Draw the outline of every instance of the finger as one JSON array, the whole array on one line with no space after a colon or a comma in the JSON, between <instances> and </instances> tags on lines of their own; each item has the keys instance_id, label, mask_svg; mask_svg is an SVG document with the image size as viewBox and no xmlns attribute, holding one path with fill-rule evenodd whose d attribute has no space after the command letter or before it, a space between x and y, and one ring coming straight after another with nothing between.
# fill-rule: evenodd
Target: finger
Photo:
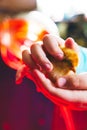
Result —
<instances>
[{"instance_id":1,"label":"finger","mask_svg":"<svg viewBox=\"0 0 87 130\"><path fill-rule=\"evenodd\" d=\"M57 38L56 36L50 35L45 35L43 39L43 44L44 48L48 51L48 53L55 57L59 59L62 59L63 57L63 53L59 46L64 44L64 40L60 39L62 38Z\"/></svg>"},{"instance_id":2,"label":"finger","mask_svg":"<svg viewBox=\"0 0 87 130\"><path fill-rule=\"evenodd\" d=\"M27 66L23 65L21 66L20 66L18 70L16 72L16 79L15 80L16 84L20 84L21 83L23 79L26 74L26 67Z\"/></svg>"},{"instance_id":3,"label":"finger","mask_svg":"<svg viewBox=\"0 0 87 130\"><path fill-rule=\"evenodd\" d=\"M83 73L78 75L74 74L63 77L59 78L57 81L57 83L58 87L63 88L77 90L87 90L87 73Z\"/></svg>"},{"instance_id":4,"label":"finger","mask_svg":"<svg viewBox=\"0 0 87 130\"><path fill-rule=\"evenodd\" d=\"M48 71L51 71L53 67L51 63L46 56L46 55L42 48L39 44L35 44L31 46L31 55L33 59L38 66L40 66L41 69L44 69Z\"/></svg>"},{"instance_id":5,"label":"finger","mask_svg":"<svg viewBox=\"0 0 87 130\"><path fill-rule=\"evenodd\" d=\"M24 63L28 66L30 67L28 68L36 68L37 67L32 58L28 51L29 50L24 50L22 53L22 59Z\"/></svg>"},{"instance_id":6,"label":"finger","mask_svg":"<svg viewBox=\"0 0 87 130\"><path fill-rule=\"evenodd\" d=\"M65 46L78 52L78 46L74 40L74 39L70 37L66 39L65 42Z\"/></svg>"},{"instance_id":7,"label":"finger","mask_svg":"<svg viewBox=\"0 0 87 130\"><path fill-rule=\"evenodd\" d=\"M21 73L21 70L17 70L16 75L16 79L15 80L16 84L21 84L23 77Z\"/></svg>"}]
</instances>

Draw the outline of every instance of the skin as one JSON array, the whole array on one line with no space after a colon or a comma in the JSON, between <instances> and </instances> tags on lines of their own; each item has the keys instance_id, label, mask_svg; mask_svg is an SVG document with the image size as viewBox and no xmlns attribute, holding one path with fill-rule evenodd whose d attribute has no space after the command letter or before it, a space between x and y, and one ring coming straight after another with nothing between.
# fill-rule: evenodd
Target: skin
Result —
<instances>
[{"instance_id":1,"label":"skin","mask_svg":"<svg viewBox=\"0 0 87 130\"><path fill-rule=\"evenodd\" d=\"M28 11L36 9L36 0L0 0L0 10L5 11L11 13L17 13L23 11Z\"/></svg>"},{"instance_id":2,"label":"skin","mask_svg":"<svg viewBox=\"0 0 87 130\"><path fill-rule=\"evenodd\" d=\"M43 37L43 45L33 44L30 49L31 51L31 55L27 50L23 51L22 58L23 56L23 60L26 65L24 65L17 71L16 78L16 82L23 78L21 75L27 76L27 77L32 79L35 83L37 87L37 90L42 93L49 99L54 103L57 105L61 105L62 104L69 107L70 109L79 110L83 110L87 109L87 81L86 76L87 78L87 73L76 74L72 74L72 73L66 76L61 77L58 79L57 80L57 86L59 87L55 87L55 83L54 85L51 80L46 77L42 72L41 70L45 68L47 72L51 71L53 67L51 63L47 58L45 52L46 54L46 51L52 55L55 58L59 60L62 60L64 55L62 51L59 46L61 44L69 48L70 48L74 49L79 55L79 47L72 38L67 38L65 41L59 37L53 36L49 34ZM26 70L29 68L29 71ZM66 86L71 86L69 87ZM24 71L25 70L27 71Z\"/></svg>"}]
</instances>

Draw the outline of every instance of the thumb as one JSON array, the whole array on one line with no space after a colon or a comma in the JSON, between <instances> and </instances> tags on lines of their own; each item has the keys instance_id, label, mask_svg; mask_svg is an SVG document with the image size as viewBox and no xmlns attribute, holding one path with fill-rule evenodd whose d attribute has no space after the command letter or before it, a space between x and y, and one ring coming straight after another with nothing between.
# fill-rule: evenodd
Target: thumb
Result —
<instances>
[{"instance_id":1,"label":"thumb","mask_svg":"<svg viewBox=\"0 0 87 130\"><path fill-rule=\"evenodd\" d=\"M87 73L83 73L78 75L76 74L69 75L62 77L60 77L57 81L57 86L64 89L68 89L81 90L79 89L83 90L81 89L86 90L87 88Z\"/></svg>"},{"instance_id":2,"label":"thumb","mask_svg":"<svg viewBox=\"0 0 87 130\"><path fill-rule=\"evenodd\" d=\"M79 48L77 44L74 40L74 39L70 37L66 39L65 42L65 46L76 51L77 52L79 52Z\"/></svg>"}]
</instances>

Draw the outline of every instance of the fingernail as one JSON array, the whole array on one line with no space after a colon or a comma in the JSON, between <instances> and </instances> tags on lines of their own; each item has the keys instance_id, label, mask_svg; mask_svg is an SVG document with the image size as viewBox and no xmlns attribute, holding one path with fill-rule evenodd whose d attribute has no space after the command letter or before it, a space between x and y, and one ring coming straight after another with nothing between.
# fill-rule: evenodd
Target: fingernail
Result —
<instances>
[{"instance_id":1,"label":"fingernail","mask_svg":"<svg viewBox=\"0 0 87 130\"><path fill-rule=\"evenodd\" d=\"M58 87L62 88L62 86L63 88L66 83L66 79L64 78L59 78L58 81Z\"/></svg>"},{"instance_id":2,"label":"fingernail","mask_svg":"<svg viewBox=\"0 0 87 130\"><path fill-rule=\"evenodd\" d=\"M55 56L59 58L58 59L62 60L63 58L63 53L59 53Z\"/></svg>"},{"instance_id":3,"label":"fingernail","mask_svg":"<svg viewBox=\"0 0 87 130\"><path fill-rule=\"evenodd\" d=\"M49 71L53 68L52 67L50 63L46 63L43 65L43 69L44 68L48 71Z\"/></svg>"}]
</instances>

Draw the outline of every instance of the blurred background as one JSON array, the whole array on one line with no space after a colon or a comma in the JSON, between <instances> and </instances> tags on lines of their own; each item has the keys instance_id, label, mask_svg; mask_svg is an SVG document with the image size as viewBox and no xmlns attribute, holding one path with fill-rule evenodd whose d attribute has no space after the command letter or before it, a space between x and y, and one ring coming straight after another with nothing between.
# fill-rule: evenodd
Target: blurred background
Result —
<instances>
[{"instance_id":1,"label":"blurred background","mask_svg":"<svg viewBox=\"0 0 87 130\"><path fill-rule=\"evenodd\" d=\"M24 78L23 82L19 85L18 86L15 82L15 77L16 71L5 64L1 56L0 57L0 130L66 130L66 126L62 115L59 107L55 107L55 105L41 94L42 93L37 93L37 91L34 83L30 80L26 78ZM52 19L56 25L58 29L60 36L65 39L70 36L74 38L77 43L82 46L87 47L87 15L86 0L81 1L77 0L63 0L59 1L55 0L55 4L57 1L56 8L50 0L50 5L49 9L47 5L47 7L43 4L43 10L45 6L45 11L41 10ZM78 130L87 130L87 111L72 111L72 116L74 121L75 129ZM0 9L0 19L1 23L3 22L5 17L12 17L18 13L12 13L11 11L9 14L7 10Z\"/></svg>"}]
</instances>

